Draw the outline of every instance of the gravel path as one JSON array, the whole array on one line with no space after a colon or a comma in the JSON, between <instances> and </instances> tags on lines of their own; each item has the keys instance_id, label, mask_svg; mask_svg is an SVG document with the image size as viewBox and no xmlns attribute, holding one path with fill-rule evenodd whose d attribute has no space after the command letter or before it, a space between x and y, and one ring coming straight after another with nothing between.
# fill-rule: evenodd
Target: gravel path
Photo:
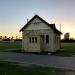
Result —
<instances>
[{"instance_id":1,"label":"gravel path","mask_svg":"<svg viewBox=\"0 0 75 75\"><path fill-rule=\"evenodd\" d=\"M66 69L70 69L75 70L75 57L66 57L56 56L42 55L29 54L23 53L14 53L4 52L0 52L0 60L14 62L22 63L29 64L34 64L43 66L48 67L62 68Z\"/></svg>"}]
</instances>

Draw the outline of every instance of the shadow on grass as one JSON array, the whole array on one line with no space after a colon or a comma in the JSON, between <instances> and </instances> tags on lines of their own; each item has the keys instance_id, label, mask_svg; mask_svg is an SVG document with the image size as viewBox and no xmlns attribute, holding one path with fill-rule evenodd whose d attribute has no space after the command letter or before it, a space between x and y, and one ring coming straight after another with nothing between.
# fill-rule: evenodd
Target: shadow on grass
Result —
<instances>
[{"instance_id":1,"label":"shadow on grass","mask_svg":"<svg viewBox=\"0 0 75 75\"><path fill-rule=\"evenodd\" d=\"M22 66L15 64L17 63L12 63L8 62L0 61L0 75L65 75L66 70L58 69L54 68L42 67L33 65L31 66ZM69 70L68 69L68 71L69 71Z\"/></svg>"},{"instance_id":2,"label":"shadow on grass","mask_svg":"<svg viewBox=\"0 0 75 75\"><path fill-rule=\"evenodd\" d=\"M75 51L73 50L68 50L62 49L64 50L58 50L52 53L51 55L54 56L68 56L69 57L75 55Z\"/></svg>"}]
</instances>

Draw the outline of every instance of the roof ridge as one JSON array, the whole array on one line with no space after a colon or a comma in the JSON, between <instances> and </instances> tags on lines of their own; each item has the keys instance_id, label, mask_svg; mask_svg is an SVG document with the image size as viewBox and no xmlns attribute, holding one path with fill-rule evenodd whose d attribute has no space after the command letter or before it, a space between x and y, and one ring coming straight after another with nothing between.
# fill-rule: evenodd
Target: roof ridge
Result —
<instances>
[{"instance_id":1,"label":"roof ridge","mask_svg":"<svg viewBox=\"0 0 75 75\"><path fill-rule=\"evenodd\" d=\"M55 24L56 23L50 24L43 19L41 17L36 14L23 26L20 30L20 31L24 31L22 30L27 27L36 17L38 18L44 23L48 26L50 27L55 31L61 34L61 32L60 31L56 29Z\"/></svg>"}]
</instances>

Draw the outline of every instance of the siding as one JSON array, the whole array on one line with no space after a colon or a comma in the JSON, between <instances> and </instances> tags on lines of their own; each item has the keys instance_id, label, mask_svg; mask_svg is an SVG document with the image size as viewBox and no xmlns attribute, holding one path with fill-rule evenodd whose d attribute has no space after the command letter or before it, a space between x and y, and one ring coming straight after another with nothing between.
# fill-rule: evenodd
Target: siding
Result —
<instances>
[{"instance_id":1,"label":"siding","mask_svg":"<svg viewBox=\"0 0 75 75\"><path fill-rule=\"evenodd\" d=\"M54 50L59 50L60 48L60 35L56 34L54 34Z\"/></svg>"},{"instance_id":2,"label":"siding","mask_svg":"<svg viewBox=\"0 0 75 75\"><path fill-rule=\"evenodd\" d=\"M50 27L46 25L41 21L37 18L35 18L31 23L25 30L35 30L46 29L50 29ZM37 24L37 22L38 22L38 23Z\"/></svg>"},{"instance_id":3,"label":"siding","mask_svg":"<svg viewBox=\"0 0 75 75\"><path fill-rule=\"evenodd\" d=\"M52 29L48 26L46 25L37 18L35 18L30 24L30 26L29 24L27 28L23 30L22 37L23 37L22 44L22 49L26 52L41 52L42 51L53 52L58 49L59 49L59 42L57 45L54 40L55 40L55 36L58 36L58 34L55 34ZM46 35L44 36L49 35L49 43L48 44L44 43L41 44L40 34L41 35ZM29 43L29 37L37 37L37 43ZM44 39L44 41L45 41L45 40Z\"/></svg>"},{"instance_id":4,"label":"siding","mask_svg":"<svg viewBox=\"0 0 75 75\"><path fill-rule=\"evenodd\" d=\"M42 51L53 52L53 31L49 29L44 29L42 30L37 30L33 31L31 30L27 30L25 31L24 29L23 34L23 44L22 47L23 45L23 50L25 50L27 52L41 52ZM46 43L42 44L40 42L41 38L40 40L40 35L46 35L44 36L49 35L49 43L47 45ZM28 39L29 40L28 38L30 37L37 37L38 38L37 41L38 41L37 44L33 43L29 43ZM25 35L26 33L27 35ZM30 34L28 34L28 33L29 33Z\"/></svg>"}]
</instances>

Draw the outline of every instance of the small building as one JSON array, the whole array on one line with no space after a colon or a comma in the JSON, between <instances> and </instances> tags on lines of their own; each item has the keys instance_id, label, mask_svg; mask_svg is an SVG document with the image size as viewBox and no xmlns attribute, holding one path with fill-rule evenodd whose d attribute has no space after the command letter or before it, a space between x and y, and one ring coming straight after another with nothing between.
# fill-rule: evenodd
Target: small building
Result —
<instances>
[{"instance_id":1,"label":"small building","mask_svg":"<svg viewBox=\"0 0 75 75\"><path fill-rule=\"evenodd\" d=\"M31 20L27 22L27 24L19 31L22 31L22 38L23 36L22 41L22 49L26 52L53 52L60 49L60 38L61 32L60 31L56 29L55 24L50 24L43 19L37 15L35 15Z\"/></svg>"},{"instance_id":2,"label":"small building","mask_svg":"<svg viewBox=\"0 0 75 75\"><path fill-rule=\"evenodd\" d=\"M69 33L65 33L64 36L64 40L69 40Z\"/></svg>"}]
</instances>

